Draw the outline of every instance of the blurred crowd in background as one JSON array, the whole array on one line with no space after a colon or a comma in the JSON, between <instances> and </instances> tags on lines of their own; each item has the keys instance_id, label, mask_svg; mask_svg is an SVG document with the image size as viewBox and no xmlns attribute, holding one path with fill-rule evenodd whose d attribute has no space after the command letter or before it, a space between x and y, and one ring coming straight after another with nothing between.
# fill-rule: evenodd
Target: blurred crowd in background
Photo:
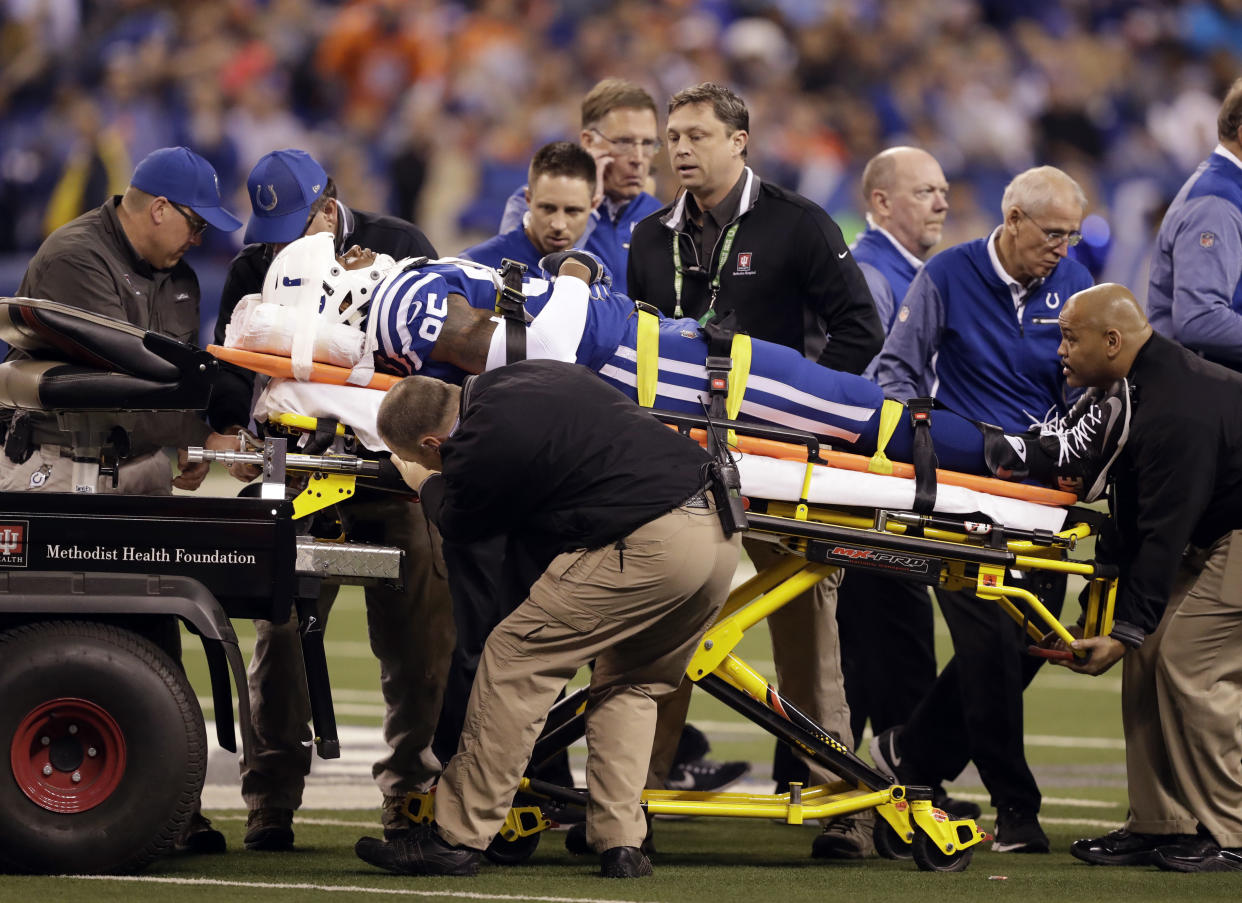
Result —
<instances>
[{"instance_id":1,"label":"blurred crowd in background","mask_svg":"<svg viewBox=\"0 0 1242 903\"><path fill-rule=\"evenodd\" d=\"M134 163L159 146L186 144L213 162L234 211L248 217L245 175L262 154L281 147L304 147L323 162L349 206L407 217L421 226L444 255L496 233L505 199L524 179L531 154L546 141L578 137L580 98L602 76L623 76L646 86L662 108L672 92L707 79L730 85L747 101L751 112L750 163L760 175L823 204L849 236L862 225L859 177L867 158L890 144L916 144L938 157L952 185L946 245L984 234L998 222L1001 190L1011 175L1033 164L1056 164L1079 179L1091 201L1079 255L1097 276L1145 289L1145 255L1164 206L1216 141L1215 118L1224 90L1242 71L1242 0L615 0L352 0L0 0L0 255L20 266L49 231L124 188ZM209 231L208 241L189 258L197 270L227 263L241 237ZM672 200L667 157L654 162L658 197Z\"/></svg>"}]
</instances>

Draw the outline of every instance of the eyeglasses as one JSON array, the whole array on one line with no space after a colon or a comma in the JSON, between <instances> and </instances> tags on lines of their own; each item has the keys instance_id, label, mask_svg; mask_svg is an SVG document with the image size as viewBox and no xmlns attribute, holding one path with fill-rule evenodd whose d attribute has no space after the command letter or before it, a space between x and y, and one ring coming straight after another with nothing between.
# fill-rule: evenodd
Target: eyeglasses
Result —
<instances>
[{"instance_id":1,"label":"eyeglasses","mask_svg":"<svg viewBox=\"0 0 1242 903\"><path fill-rule=\"evenodd\" d=\"M637 139L629 137L614 139L604 134L596 128L590 128L589 131L593 132L605 141L611 144L625 154L631 154L637 151L644 156L651 156L658 152L662 146L662 141L658 139Z\"/></svg>"},{"instance_id":2,"label":"eyeglasses","mask_svg":"<svg viewBox=\"0 0 1242 903\"><path fill-rule=\"evenodd\" d=\"M204 234L208 226L208 222L197 216L192 216L180 205L175 202L169 201L169 203L186 221L190 229L191 237L198 237Z\"/></svg>"},{"instance_id":3,"label":"eyeglasses","mask_svg":"<svg viewBox=\"0 0 1242 903\"><path fill-rule=\"evenodd\" d=\"M1066 242L1071 247L1078 245L1082 240L1082 233L1078 231L1067 232L1054 230L1048 230L1021 208L1016 208L1020 213L1034 224L1044 233L1047 246L1054 247Z\"/></svg>"}]
</instances>

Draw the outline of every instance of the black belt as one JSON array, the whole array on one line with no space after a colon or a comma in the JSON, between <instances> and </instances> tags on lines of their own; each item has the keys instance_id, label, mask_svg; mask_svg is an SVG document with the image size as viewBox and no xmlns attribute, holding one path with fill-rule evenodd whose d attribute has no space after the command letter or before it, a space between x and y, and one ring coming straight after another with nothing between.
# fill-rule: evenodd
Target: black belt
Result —
<instances>
[{"instance_id":1,"label":"black belt","mask_svg":"<svg viewBox=\"0 0 1242 903\"><path fill-rule=\"evenodd\" d=\"M708 509L712 507L712 504L704 491L699 491L681 503L680 507L691 508Z\"/></svg>"}]
</instances>

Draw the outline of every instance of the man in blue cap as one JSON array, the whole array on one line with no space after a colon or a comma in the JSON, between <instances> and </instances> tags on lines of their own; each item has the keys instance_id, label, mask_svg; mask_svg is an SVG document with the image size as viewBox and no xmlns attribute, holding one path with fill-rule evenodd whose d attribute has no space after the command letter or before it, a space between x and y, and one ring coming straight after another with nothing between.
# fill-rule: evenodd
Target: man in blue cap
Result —
<instances>
[{"instance_id":1,"label":"man in blue cap","mask_svg":"<svg viewBox=\"0 0 1242 903\"><path fill-rule=\"evenodd\" d=\"M396 217L354 210L338 200L336 185L313 156L301 149L282 149L267 154L253 167L246 184L253 212L244 235L245 248L231 261L222 294L214 341L223 346L226 327L239 300L246 294L261 292L263 279L276 252L303 235L332 232L338 255L354 244L399 259L406 257L438 257L436 250L419 227ZM215 401L244 423L249 418L254 374L226 366L229 377L217 390Z\"/></svg>"},{"instance_id":2,"label":"man in blue cap","mask_svg":"<svg viewBox=\"0 0 1242 903\"><path fill-rule=\"evenodd\" d=\"M380 663L380 683L385 702L384 737L391 751L372 768L382 794L384 837L397 838L412 826L403 811L409 793L425 789L441 768L430 746L440 709L454 637L452 610L438 532L426 522L421 507L392 496L363 490L338 510L352 539L403 548L402 590L368 586L365 593L371 647ZM332 233L338 255L353 244L399 259L438 256L421 229L399 218L350 209L337 198L337 189L320 164L306 150L284 149L265 154L251 171L247 185L252 211L245 235L246 247L232 260L223 291L215 341L223 345L225 327L242 295L259 293L275 252L304 235ZM250 765L242 774L242 794L250 810L243 844L249 850L286 851L294 846L293 813L301 804L305 778L311 767L309 712L296 620L284 624L256 621L257 642L248 670L252 717L258 743ZM234 368L232 382L217 391L222 407L241 422L249 422L253 375ZM338 588L325 587L318 601L319 616L325 619Z\"/></svg>"},{"instance_id":3,"label":"man in blue cap","mask_svg":"<svg viewBox=\"0 0 1242 903\"><path fill-rule=\"evenodd\" d=\"M200 287L193 269L181 259L190 248L199 244L208 225L228 232L240 228L242 222L223 207L217 174L205 159L183 146L157 149L139 163L124 194L110 198L99 207L56 229L44 242L27 266L18 295L46 299L123 320L184 342L198 341ZM195 445L219 449L236 449L236 439L213 430L198 411L146 414L129 430L130 454L121 460L116 490L105 480L98 491L167 496L173 487L192 491L201 485L210 465L189 463L184 448ZM53 416L21 413L7 423L5 454L0 457L0 484L4 491L68 492L73 489L70 443ZM225 838L196 810L176 847L193 852L223 852ZM179 447L179 474L173 478L163 447ZM174 637L164 645L179 659L179 643ZM232 468L233 475L249 480L255 473ZM238 421L212 420L229 426ZM15 349L9 357L25 356Z\"/></svg>"}]
</instances>

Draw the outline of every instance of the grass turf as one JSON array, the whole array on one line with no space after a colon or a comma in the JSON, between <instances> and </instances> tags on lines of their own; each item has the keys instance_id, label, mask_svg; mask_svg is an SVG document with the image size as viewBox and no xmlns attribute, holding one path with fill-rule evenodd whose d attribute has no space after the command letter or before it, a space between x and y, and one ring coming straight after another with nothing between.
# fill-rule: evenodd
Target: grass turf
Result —
<instances>
[{"instance_id":1,"label":"grass turf","mask_svg":"<svg viewBox=\"0 0 1242 903\"><path fill-rule=\"evenodd\" d=\"M821 862L808 858L815 827L783 825L760 819L702 819L658 822L656 876L642 881L606 881L597 877L595 861L571 857L563 848L563 834L547 833L529 863L508 867L487 866L476 879L416 879L385 875L356 860L351 847L362 834L378 834L378 809L302 809L296 823L298 851L290 855L242 852L245 813L239 796L236 807L208 812L227 837L230 853L223 856L168 856L134 879L0 876L0 901L164 901L300 901L341 898L647 900L725 903L748 900L813 901L840 895L855 901L951 899L955 901L1046 900L1084 896L1094 901L1235 900L1242 898L1235 875L1170 875L1154 869L1090 868L1069 857L1068 846L1076 837L1096 835L1122 823L1125 807L1124 753L1120 743L1119 676L1087 678L1045 666L1026 695L1027 755L1046 797L1041 819L1055 851L1046 857L997 854L980 845L968 870L957 874L922 873L910 861ZM334 609L327 635L333 686L341 724L379 725L378 665L366 648L365 614L360 592L346 588ZM769 774L772 740L706 694L698 693L690 715L713 736L713 758L751 760L755 776ZM185 636L186 668L201 699L210 693L198 640ZM740 654L765 673L772 674L766 635L761 628L747 635ZM951 789L985 805L984 828L993 825L984 790L971 769ZM938 655L942 664L951 654L942 623L938 625ZM254 631L238 623L247 655Z\"/></svg>"}]
</instances>

